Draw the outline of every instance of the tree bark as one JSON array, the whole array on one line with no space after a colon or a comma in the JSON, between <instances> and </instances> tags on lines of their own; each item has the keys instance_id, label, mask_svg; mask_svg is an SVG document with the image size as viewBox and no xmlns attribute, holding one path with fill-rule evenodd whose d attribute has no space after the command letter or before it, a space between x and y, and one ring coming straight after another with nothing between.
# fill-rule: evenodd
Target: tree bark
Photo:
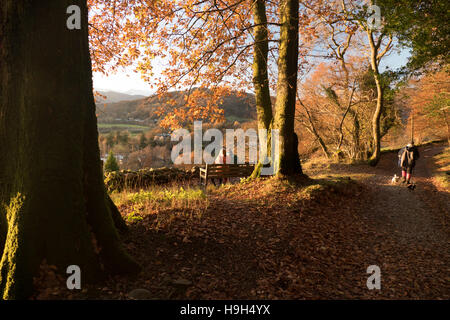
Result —
<instances>
[{"instance_id":1,"label":"tree bark","mask_svg":"<svg viewBox=\"0 0 450 320\"><path fill-rule=\"evenodd\" d=\"M281 18L280 41L278 64L278 75L275 124L275 128L279 130L279 137L280 151L278 157L278 168L277 175L290 175L303 174L297 149L296 138L294 131L294 125L295 109L297 89L298 48L299 0L282 0L280 10Z\"/></svg>"},{"instance_id":2,"label":"tree bark","mask_svg":"<svg viewBox=\"0 0 450 320\"><path fill-rule=\"evenodd\" d=\"M258 128L261 129L267 130L267 155L270 160L271 150L271 132L273 121L272 103L271 102L268 74L268 64L267 66L269 48L268 41L268 35L266 11L265 0L256 0L253 7L254 25L254 42L255 40L253 55L253 83L254 87L258 122ZM252 174L251 178L255 178L260 176L263 159L259 159L259 163L255 167L255 169Z\"/></svg>"},{"instance_id":3,"label":"tree bark","mask_svg":"<svg viewBox=\"0 0 450 320\"><path fill-rule=\"evenodd\" d=\"M381 115L383 111L383 87L381 81L381 76L379 72L378 65L378 46L374 42L373 35L372 31L368 30L367 32L370 46L371 50L370 63L372 70L377 90L377 98L376 107L373 115L372 122L373 149L369 162L370 165L375 166L378 162L380 158L381 143L380 124Z\"/></svg>"},{"instance_id":4,"label":"tree bark","mask_svg":"<svg viewBox=\"0 0 450 320\"><path fill-rule=\"evenodd\" d=\"M124 226L117 215L116 208L105 191L100 161L94 99L92 91L92 74L88 38L88 22L86 0L33 1L29 0L3 0L0 5L0 252L0 294L3 299L25 299L33 293L32 281L43 261L56 266L61 273L70 265L78 265L81 269L84 282L92 281L103 275L138 271L139 267L127 254L122 247L116 226ZM66 9L71 5L78 5L81 10L81 30L69 30L66 26Z\"/></svg>"},{"instance_id":5,"label":"tree bark","mask_svg":"<svg viewBox=\"0 0 450 320\"><path fill-rule=\"evenodd\" d=\"M448 120L446 111L444 108L442 111L444 119L447 129L447 138L448 144L450 147L450 124Z\"/></svg>"}]
</instances>

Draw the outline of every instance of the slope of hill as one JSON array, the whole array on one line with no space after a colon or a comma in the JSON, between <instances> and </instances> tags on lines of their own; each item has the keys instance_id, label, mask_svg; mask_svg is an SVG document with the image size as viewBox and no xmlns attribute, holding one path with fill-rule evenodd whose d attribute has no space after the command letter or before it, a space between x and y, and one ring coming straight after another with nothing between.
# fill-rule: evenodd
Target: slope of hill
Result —
<instances>
[{"instance_id":1,"label":"slope of hill","mask_svg":"<svg viewBox=\"0 0 450 320\"><path fill-rule=\"evenodd\" d=\"M146 98L128 101L123 101L111 103L97 103L98 123L140 123L148 125L158 122L159 116L155 113L161 106L167 104L167 101L174 99L177 103L176 107L180 105L184 100L185 92L181 91L171 92L164 97L160 98L153 96ZM245 97L239 96L235 93L224 97L221 107L225 112L225 116L228 121L235 121L244 122L256 119L255 99L253 94L247 94Z\"/></svg>"},{"instance_id":2,"label":"slope of hill","mask_svg":"<svg viewBox=\"0 0 450 320\"><path fill-rule=\"evenodd\" d=\"M99 90L98 93L102 95L102 96L98 95L95 97L97 103L113 103L123 101L131 101L141 99L146 97L142 95L129 94L113 91L103 91Z\"/></svg>"}]
</instances>

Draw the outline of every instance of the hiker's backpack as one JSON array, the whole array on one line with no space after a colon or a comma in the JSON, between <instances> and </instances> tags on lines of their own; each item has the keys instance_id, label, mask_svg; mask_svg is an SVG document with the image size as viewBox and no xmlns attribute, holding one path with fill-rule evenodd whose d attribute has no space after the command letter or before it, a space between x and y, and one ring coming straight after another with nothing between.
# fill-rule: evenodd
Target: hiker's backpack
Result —
<instances>
[{"instance_id":1,"label":"hiker's backpack","mask_svg":"<svg viewBox=\"0 0 450 320\"><path fill-rule=\"evenodd\" d=\"M399 153L398 166L401 167L414 167L415 163L415 153L413 149L409 149L405 147L406 148L401 149Z\"/></svg>"}]
</instances>

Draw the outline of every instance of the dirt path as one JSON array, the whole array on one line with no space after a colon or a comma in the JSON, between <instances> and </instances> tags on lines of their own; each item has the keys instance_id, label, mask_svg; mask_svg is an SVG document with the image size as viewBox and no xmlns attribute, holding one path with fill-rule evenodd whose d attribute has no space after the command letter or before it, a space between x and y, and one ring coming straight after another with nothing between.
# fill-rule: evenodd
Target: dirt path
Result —
<instances>
[{"instance_id":1,"label":"dirt path","mask_svg":"<svg viewBox=\"0 0 450 320\"><path fill-rule=\"evenodd\" d=\"M376 168L368 170L375 175L363 181L367 188L367 192L361 199L360 214L375 228L378 233L384 233L384 237L373 242L373 246L379 249L373 251L374 258L378 261L384 275L384 291L389 296L398 296L398 291L404 291L405 297L436 298L450 295L450 230L449 226L450 198L448 193L438 191L431 181L430 172L430 159L441 151L444 147L434 146L420 148L421 157L416 166L412 180L417 184L417 188L413 191L400 184L392 184L391 180L395 171L399 175L396 165L396 153L385 154Z\"/></svg>"},{"instance_id":2,"label":"dirt path","mask_svg":"<svg viewBox=\"0 0 450 320\"><path fill-rule=\"evenodd\" d=\"M446 202L435 188L431 181L427 160L438 152L440 148L421 149L422 157L417 163L412 180L416 183L417 187L413 192L400 183L392 184L391 179L393 175L393 166L396 162L396 154L386 154L374 171L375 175L366 181L371 197L367 204L368 213L375 219L379 225L397 236L398 240L407 244L413 241L419 241L426 245L433 246L449 242L448 231L443 228L442 221L442 216L449 212L449 197Z\"/></svg>"},{"instance_id":3,"label":"dirt path","mask_svg":"<svg viewBox=\"0 0 450 320\"><path fill-rule=\"evenodd\" d=\"M132 290L145 289L147 299L395 299L450 299L450 259L449 194L437 190L431 182L428 161L441 147L420 148L421 156L415 171L416 190L412 191L403 186L390 184L393 173L398 172L395 153L385 154L377 167L339 165L326 169L319 169L317 173L343 176L355 174L360 183L341 178L340 183L329 186L330 179L312 180L318 191L315 198L312 192L305 192L310 186L261 180L246 184L227 185L208 193L209 208L198 219L172 212L178 218L155 229L154 221L156 213L140 212L141 219L130 223L131 232L123 238L127 249L143 267L143 271L136 275L112 278L100 286L92 285L69 297L62 278L59 291L53 287L43 288L37 297L67 298L80 299L130 299ZM381 268L381 290L368 290L366 283L368 276L366 268L375 264ZM123 212L136 210L130 207Z\"/></svg>"}]
</instances>

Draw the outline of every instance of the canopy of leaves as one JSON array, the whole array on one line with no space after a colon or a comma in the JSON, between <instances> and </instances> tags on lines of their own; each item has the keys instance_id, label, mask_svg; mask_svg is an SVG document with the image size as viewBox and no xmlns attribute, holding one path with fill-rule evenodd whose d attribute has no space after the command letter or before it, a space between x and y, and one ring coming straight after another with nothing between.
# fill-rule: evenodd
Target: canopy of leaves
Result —
<instances>
[{"instance_id":1,"label":"canopy of leaves","mask_svg":"<svg viewBox=\"0 0 450 320\"><path fill-rule=\"evenodd\" d=\"M381 7L384 12L389 11L390 15L385 20L387 30L393 31L404 45L411 48L411 57L409 63L409 68L415 70L423 67L432 62L438 62L441 64L449 63L449 58L448 49L450 46L450 26L448 22L450 19L450 2L437 0L420 0L416 1L404 0L378 0L377 5Z\"/></svg>"}]
</instances>

